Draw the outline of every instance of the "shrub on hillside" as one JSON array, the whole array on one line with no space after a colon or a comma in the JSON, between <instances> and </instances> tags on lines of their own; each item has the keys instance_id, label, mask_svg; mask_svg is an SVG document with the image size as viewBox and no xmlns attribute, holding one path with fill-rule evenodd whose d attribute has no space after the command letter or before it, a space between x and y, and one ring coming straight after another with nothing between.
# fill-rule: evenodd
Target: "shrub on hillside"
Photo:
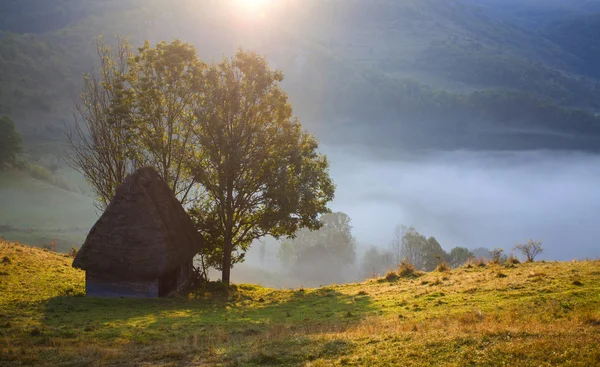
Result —
<instances>
[{"instance_id":1,"label":"shrub on hillside","mask_svg":"<svg viewBox=\"0 0 600 367\"><path fill-rule=\"evenodd\" d=\"M415 276L417 275L414 266L409 261L405 259L399 264L398 273L399 277L408 277Z\"/></svg>"},{"instance_id":2,"label":"shrub on hillside","mask_svg":"<svg viewBox=\"0 0 600 367\"><path fill-rule=\"evenodd\" d=\"M513 254L509 254L511 255L507 258L507 264L512 265L520 264L520 260Z\"/></svg>"},{"instance_id":3,"label":"shrub on hillside","mask_svg":"<svg viewBox=\"0 0 600 367\"><path fill-rule=\"evenodd\" d=\"M447 262L445 261L441 261L437 266L435 270L438 272L445 272L450 270L451 269Z\"/></svg>"},{"instance_id":4,"label":"shrub on hillside","mask_svg":"<svg viewBox=\"0 0 600 367\"><path fill-rule=\"evenodd\" d=\"M488 263L488 260L482 257L480 257L475 260L475 266L480 267L486 267Z\"/></svg>"},{"instance_id":5,"label":"shrub on hillside","mask_svg":"<svg viewBox=\"0 0 600 367\"><path fill-rule=\"evenodd\" d=\"M527 244L519 244L515 246L515 249L521 252L526 258L528 262L534 262L536 257L543 252L542 241L535 241L530 239Z\"/></svg>"},{"instance_id":6,"label":"shrub on hillside","mask_svg":"<svg viewBox=\"0 0 600 367\"><path fill-rule=\"evenodd\" d=\"M496 264L500 264L503 251L503 249L501 248L493 248L495 249L491 250L491 254L492 258L491 263Z\"/></svg>"},{"instance_id":7,"label":"shrub on hillside","mask_svg":"<svg viewBox=\"0 0 600 367\"><path fill-rule=\"evenodd\" d=\"M399 275L395 272L390 270L390 271L387 272L385 278L386 280L392 282L392 281L396 281L399 277Z\"/></svg>"}]
</instances>

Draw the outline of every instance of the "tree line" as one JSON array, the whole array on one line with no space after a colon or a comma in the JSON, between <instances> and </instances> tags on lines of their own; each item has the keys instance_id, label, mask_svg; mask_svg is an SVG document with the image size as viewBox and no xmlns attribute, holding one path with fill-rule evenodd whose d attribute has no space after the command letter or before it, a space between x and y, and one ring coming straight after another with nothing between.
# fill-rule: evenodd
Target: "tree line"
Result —
<instances>
[{"instance_id":1,"label":"tree line","mask_svg":"<svg viewBox=\"0 0 600 367\"><path fill-rule=\"evenodd\" d=\"M123 38L113 50L100 38L96 46L100 63L97 73L86 75L77 108L77 123L67 134L70 150L66 153L67 163L84 175L96 193L98 207L103 210L110 202L117 188L134 169L145 166L154 167L187 210L209 246L200 254L204 263L221 271L223 282L230 284L230 268L242 261L253 240L269 235L276 238L293 237L300 228L317 229L322 226L321 215L328 213L327 203L333 199L335 187L329 175L328 159L319 152L316 138L304 130L298 119L294 117L287 95L280 87L284 73L270 68L264 58L255 53L239 50L235 55L216 62L206 63L199 59L193 46L179 41L161 42L154 46L147 42L136 50Z\"/></svg>"},{"instance_id":2,"label":"tree line","mask_svg":"<svg viewBox=\"0 0 600 367\"><path fill-rule=\"evenodd\" d=\"M305 229L298 231L293 239L282 240L279 244L278 257L287 275L304 284L317 285L358 281L376 276L380 276L392 269L396 269L402 264L408 264L416 270L431 272L441 266L448 268L456 268L470 262L488 263L486 262L503 263L510 260L515 262L516 256L511 253L509 258L501 248L488 249L483 247L473 249L457 246L446 252L435 237L422 235L412 226L399 225L395 227L390 244L384 247L370 246L363 254L361 259L357 259L357 244L352 232L351 218L344 212L326 213L321 218L323 225L320 229L312 231ZM524 244L517 244L513 249L522 255L526 261L533 261L543 251L542 242L530 240Z\"/></svg>"},{"instance_id":3,"label":"tree line","mask_svg":"<svg viewBox=\"0 0 600 367\"><path fill-rule=\"evenodd\" d=\"M411 264L417 270L430 272L441 266L455 268L459 267L470 261L478 260L482 262L488 262L503 263L509 259L502 248L487 249L482 247L474 249L456 246L447 253L434 236L426 237L411 226L397 225L394 230L392 241L387 249L371 246L365 253L361 265L362 276L366 278L376 275L380 275L404 262ZM529 262L533 262L537 256L543 252L542 242L529 239L527 243L514 245L514 250L519 253ZM510 258L516 258L514 254L510 254Z\"/></svg>"},{"instance_id":4,"label":"tree line","mask_svg":"<svg viewBox=\"0 0 600 367\"><path fill-rule=\"evenodd\" d=\"M448 264L452 267L459 267L476 256L470 250L464 247L453 247L450 252L446 252L436 238L432 236L428 237L420 233L412 226L408 227L403 225L399 225L394 228L392 239L388 249L381 249L373 246L368 249L365 254L361 265L363 276L368 277L374 274L381 274L392 268L397 267L403 260L413 265L415 269L425 271L433 271L439 264L443 262Z\"/></svg>"}]
</instances>

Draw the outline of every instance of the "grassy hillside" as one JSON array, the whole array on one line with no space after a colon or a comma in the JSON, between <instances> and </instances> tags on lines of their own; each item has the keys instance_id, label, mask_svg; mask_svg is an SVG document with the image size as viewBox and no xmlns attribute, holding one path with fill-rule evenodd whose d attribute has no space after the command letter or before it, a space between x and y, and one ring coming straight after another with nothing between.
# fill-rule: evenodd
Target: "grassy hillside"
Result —
<instances>
[{"instance_id":1,"label":"grassy hillside","mask_svg":"<svg viewBox=\"0 0 600 367\"><path fill-rule=\"evenodd\" d=\"M188 365L211 366L307 365L314 366L347 365L373 366L406 365L548 366L553 365L589 366L600 364L600 263L596 261L561 263L518 264L510 267L491 265L396 279L374 279L363 283L312 289L276 290L245 284L235 286L228 296L216 291L170 299L150 300L85 298L83 273L70 268L72 258L16 244L0 242L0 364L7 366L27 364L76 366L94 364L162 366Z\"/></svg>"}]
</instances>

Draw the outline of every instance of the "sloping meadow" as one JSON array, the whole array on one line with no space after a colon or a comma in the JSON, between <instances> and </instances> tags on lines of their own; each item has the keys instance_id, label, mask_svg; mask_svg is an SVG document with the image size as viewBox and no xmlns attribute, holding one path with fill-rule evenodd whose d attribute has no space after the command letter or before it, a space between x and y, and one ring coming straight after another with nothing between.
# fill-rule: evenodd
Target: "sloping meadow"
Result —
<instances>
[{"instance_id":1,"label":"sloping meadow","mask_svg":"<svg viewBox=\"0 0 600 367\"><path fill-rule=\"evenodd\" d=\"M71 257L13 243L0 242L0 365L162 365L312 365L374 365L449 365L517 366L574 365L587 366L600 364L600 261L474 266L439 272L368 280L358 284L336 285L315 289L276 290L245 284L235 285L227 292L215 285L174 298L149 300L139 299L101 299L84 297L84 273L71 268Z\"/></svg>"}]
</instances>

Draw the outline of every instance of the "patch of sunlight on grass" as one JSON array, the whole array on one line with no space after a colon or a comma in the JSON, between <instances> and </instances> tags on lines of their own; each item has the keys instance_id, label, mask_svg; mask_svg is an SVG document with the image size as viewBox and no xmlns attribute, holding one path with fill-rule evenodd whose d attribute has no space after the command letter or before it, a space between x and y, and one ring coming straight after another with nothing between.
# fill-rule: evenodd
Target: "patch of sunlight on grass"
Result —
<instances>
[{"instance_id":1,"label":"patch of sunlight on grass","mask_svg":"<svg viewBox=\"0 0 600 367\"><path fill-rule=\"evenodd\" d=\"M98 364L181 365L315 365L393 365L400 361L407 365L439 365L450 361L457 365L564 365L587 366L600 364L600 274L597 261L518 264L510 268L497 265L456 269L442 273L426 273L414 278L374 279L359 283L311 289L274 290L256 285L240 284L228 293L191 294L186 297L156 300L124 299L97 299L84 297L84 273L71 267L72 259L66 256L8 242L0 242L0 365L37 364L41 363L83 365Z\"/></svg>"}]
</instances>

